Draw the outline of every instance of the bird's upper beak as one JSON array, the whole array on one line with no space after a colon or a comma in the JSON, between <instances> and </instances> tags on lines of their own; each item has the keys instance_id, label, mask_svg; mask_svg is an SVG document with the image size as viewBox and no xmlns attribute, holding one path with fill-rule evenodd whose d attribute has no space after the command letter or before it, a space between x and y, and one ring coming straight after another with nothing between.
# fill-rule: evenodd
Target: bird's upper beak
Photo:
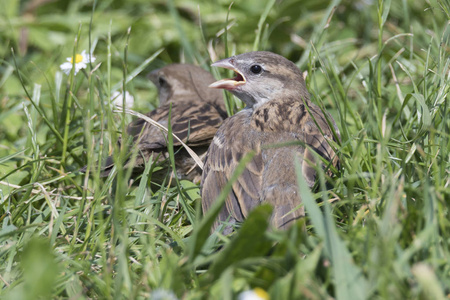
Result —
<instances>
[{"instance_id":1,"label":"bird's upper beak","mask_svg":"<svg viewBox=\"0 0 450 300\"><path fill-rule=\"evenodd\" d=\"M219 88L228 90L232 90L241 85L245 84L246 80L243 74L238 70L234 64L235 61L233 57L225 59L216 62L211 65L211 66L216 67L220 67L232 70L237 74L234 78L224 79L215 82L208 86L211 88Z\"/></svg>"}]
</instances>

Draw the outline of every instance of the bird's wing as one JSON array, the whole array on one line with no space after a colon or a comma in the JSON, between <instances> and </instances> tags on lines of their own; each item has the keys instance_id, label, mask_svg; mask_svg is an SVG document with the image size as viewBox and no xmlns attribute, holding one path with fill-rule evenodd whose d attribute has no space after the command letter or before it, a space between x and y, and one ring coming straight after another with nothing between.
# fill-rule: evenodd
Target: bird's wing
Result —
<instances>
[{"instance_id":1,"label":"bird's wing","mask_svg":"<svg viewBox=\"0 0 450 300\"><path fill-rule=\"evenodd\" d=\"M209 148L202 177L202 206L204 212L208 211L221 192L224 186L227 184L240 161L245 155L253 150L257 152L252 159L245 167L243 172L233 184L232 191L226 199L225 206L219 214L218 221L226 221L230 216L237 221L242 221L248 214L252 208L260 203L260 193L262 182L262 176L264 165L259 144L252 144L252 141L258 141L258 139L253 138L249 135L253 134L248 123L248 116L245 111L241 112L226 120L215 136ZM216 221L214 228L219 224Z\"/></svg>"},{"instance_id":2,"label":"bird's wing","mask_svg":"<svg viewBox=\"0 0 450 300\"><path fill-rule=\"evenodd\" d=\"M314 183L316 173L310 162L316 162L312 151L316 152L335 167L339 168L339 160L331 144L331 141L338 142L340 139L340 133L332 117L328 115L337 136L335 137L332 129L329 125L323 113L319 107L312 103L308 104L309 111L302 120L302 128L304 128L304 141L308 146L305 150L302 168L303 173L307 182L311 187Z\"/></svg>"},{"instance_id":3,"label":"bird's wing","mask_svg":"<svg viewBox=\"0 0 450 300\"><path fill-rule=\"evenodd\" d=\"M169 111L171 115L172 132L189 146L208 146L217 130L223 122L223 118L213 105L198 101L177 101L173 103L168 103L146 114L149 117L167 128L168 124ZM149 157L153 152L162 153L162 160L167 149L167 134L158 128L148 123L142 119L137 119L128 125L127 132L133 139L134 145L130 149L139 150L144 156L138 155L132 167L143 166L145 157ZM107 176L114 165L114 161L112 156L107 158L102 170L101 176ZM182 146L178 140L173 139L173 146ZM127 160L125 167L130 167ZM86 170L84 167L81 171Z\"/></svg>"},{"instance_id":4,"label":"bird's wing","mask_svg":"<svg viewBox=\"0 0 450 300\"><path fill-rule=\"evenodd\" d=\"M224 120L216 109L212 105L202 102L198 102L178 101L178 102L166 104L147 114L147 116L156 121L167 128L168 126L169 111L171 115L171 124L173 133L189 146L197 146L209 144L217 130ZM132 136L135 142L137 142L140 150L152 150L165 149L167 145L167 135L158 128L149 124L142 119L138 119L129 124L128 129L128 134ZM174 138L174 147L182 145Z\"/></svg>"}]
</instances>

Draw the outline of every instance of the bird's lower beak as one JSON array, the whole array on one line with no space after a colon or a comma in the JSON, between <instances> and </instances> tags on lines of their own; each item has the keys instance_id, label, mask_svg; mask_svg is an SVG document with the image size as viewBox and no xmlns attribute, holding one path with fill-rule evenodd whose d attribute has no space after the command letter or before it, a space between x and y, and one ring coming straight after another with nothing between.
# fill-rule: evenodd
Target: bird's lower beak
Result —
<instances>
[{"instance_id":1,"label":"bird's lower beak","mask_svg":"<svg viewBox=\"0 0 450 300\"><path fill-rule=\"evenodd\" d=\"M232 70L237 74L234 78L224 79L215 82L208 86L211 88L218 88L222 89L231 90L235 89L237 87L246 83L246 80L242 73L234 66L234 59L232 58L228 58L216 62L211 65L211 66L216 67L220 67Z\"/></svg>"}]
</instances>

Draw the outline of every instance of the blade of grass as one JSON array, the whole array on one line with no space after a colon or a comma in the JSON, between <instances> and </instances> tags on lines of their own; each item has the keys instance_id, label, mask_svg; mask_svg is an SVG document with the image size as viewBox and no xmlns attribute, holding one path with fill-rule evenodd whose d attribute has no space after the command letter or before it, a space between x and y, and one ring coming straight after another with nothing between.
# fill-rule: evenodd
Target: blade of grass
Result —
<instances>
[{"instance_id":1,"label":"blade of grass","mask_svg":"<svg viewBox=\"0 0 450 300\"><path fill-rule=\"evenodd\" d=\"M72 105L72 98L73 92L72 94L73 87L75 80L75 68L76 60L75 58L77 54L78 46L78 42L80 38L81 34L81 23L78 30L77 36L74 43L72 59L72 66L70 74L68 80L67 100L65 102L66 105L64 107L67 109L63 113L62 119L64 123L63 132L63 141L61 163L61 172L64 169L66 162L67 149L68 145L69 133L71 118L70 120Z\"/></svg>"},{"instance_id":2,"label":"blade of grass","mask_svg":"<svg viewBox=\"0 0 450 300\"><path fill-rule=\"evenodd\" d=\"M180 39L185 51L187 52L189 59L189 61L193 63L197 61L195 53L192 45L188 39L186 34L182 26L182 23L176 7L173 0L168 0L167 3L169 10L169 12L173 19Z\"/></svg>"},{"instance_id":3,"label":"blade of grass","mask_svg":"<svg viewBox=\"0 0 450 300\"><path fill-rule=\"evenodd\" d=\"M260 48L260 44L261 36L263 30L263 26L266 19L272 8L276 2L276 0L271 0L269 1L268 1L262 14L258 22L256 33L256 35L253 46L253 51L255 51L262 50L258 48Z\"/></svg>"},{"instance_id":4,"label":"blade of grass","mask_svg":"<svg viewBox=\"0 0 450 300\"><path fill-rule=\"evenodd\" d=\"M164 49L165 48L160 48L162 49L157 50L153 55L148 58L132 71L127 76L124 82L122 81L117 83L110 89L112 93L113 92L116 91L123 87L124 83L125 83L125 86L127 84L144 70L149 64L155 60ZM110 53L109 56L111 55Z\"/></svg>"},{"instance_id":5,"label":"blade of grass","mask_svg":"<svg viewBox=\"0 0 450 300\"><path fill-rule=\"evenodd\" d=\"M39 114L52 132L57 138L60 142L61 142L65 141L57 129L51 124L43 110L31 99L33 99L26 88L25 83L22 77L15 58L14 49L11 49L17 75L19 79L21 85L28 99L32 104L35 109L39 112ZM69 152L75 161L81 165L82 165L82 162L77 155L74 154L72 150L68 149Z\"/></svg>"},{"instance_id":6,"label":"blade of grass","mask_svg":"<svg viewBox=\"0 0 450 300\"><path fill-rule=\"evenodd\" d=\"M220 254L214 261L210 269L210 275L215 279L219 278L223 271L234 264L239 263L241 260L253 257L266 255L272 245L272 241L265 235L270 223L269 222L273 209L271 205L266 204L255 207L250 213L240 229L230 242L226 244Z\"/></svg>"},{"instance_id":7,"label":"blade of grass","mask_svg":"<svg viewBox=\"0 0 450 300\"><path fill-rule=\"evenodd\" d=\"M301 171L301 165L297 159L295 163L300 194L302 201L317 234L325 242L325 253L330 260L333 267L334 287L336 291L337 300L352 299L365 299L369 296L368 285L361 270L354 264L352 257L342 240L338 236L330 210L328 201L324 201L324 213L321 212L310 191Z\"/></svg>"}]
</instances>

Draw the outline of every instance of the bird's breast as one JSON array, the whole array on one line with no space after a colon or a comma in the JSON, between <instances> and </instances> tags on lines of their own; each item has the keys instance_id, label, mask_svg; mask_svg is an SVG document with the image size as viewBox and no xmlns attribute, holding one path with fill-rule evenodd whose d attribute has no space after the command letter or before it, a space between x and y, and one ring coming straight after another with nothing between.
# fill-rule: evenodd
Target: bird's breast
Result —
<instances>
[{"instance_id":1,"label":"bird's breast","mask_svg":"<svg viewBox=\"0 0 450 300\"><path fill-rule=\"evenodd\" d=\"M273 132L296 132L301 131L301 127L302 125L308 117L304 104L291 98L287 99L273 100L255 109L251 117L251 123L252 127L259 131L266 132L272 131Z\"/></svg>"}]
</instances>

